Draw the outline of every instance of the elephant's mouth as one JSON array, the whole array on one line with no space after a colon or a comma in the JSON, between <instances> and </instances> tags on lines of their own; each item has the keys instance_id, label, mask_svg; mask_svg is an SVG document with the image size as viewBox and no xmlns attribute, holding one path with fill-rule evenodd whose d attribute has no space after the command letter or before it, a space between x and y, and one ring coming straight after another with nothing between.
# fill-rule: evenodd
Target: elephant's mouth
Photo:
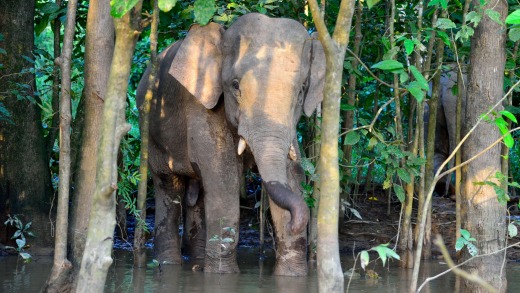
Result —
<instances>
[{"instance_id":1,"label":"elephant's mouth","mask_svg":"<svg viewBox=\"0 0 520 293\"><path fill-rule=\"evenodd\" d=\"M241 136L238 143L237 152L237 153L239 156L243 154L247 147L247 143L245 139L242 137ZM289 149L288 156L292 161L296 161L297 159L296 151L294 146L295 145L291 144Z\"/></svg>"}]
</instances>

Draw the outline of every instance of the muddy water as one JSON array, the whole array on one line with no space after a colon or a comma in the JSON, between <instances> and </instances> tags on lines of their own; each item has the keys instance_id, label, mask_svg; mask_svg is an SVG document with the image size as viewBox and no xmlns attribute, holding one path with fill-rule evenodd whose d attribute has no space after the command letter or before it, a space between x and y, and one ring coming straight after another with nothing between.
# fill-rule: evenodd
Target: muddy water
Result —
<instances>
[{"instance_id":1,"label":"muddy water","mask_svg":"<svg viewBox=\"0 0 520 293\"><path fill-rule=\"evenodd\" d=\"M318 292L318 287L316 273L312 272L307 278L283 277L271 276L273 263L272 257L268 257L263 261L259 261L256 250L240 250L239 255L241 274L226 275L208 274L192 271L189 264L181 266L163 266L161 270L157 269L150 269L132 270L132 254L125 251L116 251L114 256L115 264L109 272L105 292L256 292ZM21 292L25 293L38 292L45 281L52 265L52 258L35 257L32 263L25 265L17 262L16 257L1 257L0 262L0 292ZM349 292L406 292L411 276L411 270L403 270L393 267L389 269L378 266L372 267L380 276L379 280L371 280L360 278L351 280ZM448 274L431 282L421 292L442 293L452 292L455 281L454 275ZM520 292L520 263L511 263L507 265L508 284L508 292ZM436 261L431 261L423 264L421 273L422 279L439 273L446 269L445 265ZM342 267L349 267L345 261ZM348 278L344 286L347 288Z\"/></svg>"}]
</instances>

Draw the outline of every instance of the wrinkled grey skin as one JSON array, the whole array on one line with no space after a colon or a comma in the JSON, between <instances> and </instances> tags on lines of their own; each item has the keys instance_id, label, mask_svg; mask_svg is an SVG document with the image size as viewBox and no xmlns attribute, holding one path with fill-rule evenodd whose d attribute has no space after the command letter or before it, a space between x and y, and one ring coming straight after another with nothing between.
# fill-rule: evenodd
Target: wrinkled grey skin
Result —
<instances>
[{"instance_id":1,"label":"wrinkled grey skin","mask_svg":"<svg viewBox=\"0 0 520 293\"><path fill-rule=\"evenodd\" d=\"M325 59L321 45L317 39L310 38L304 27L294 20L271 18L255 13L241 16L227 31L214 22L202 27L194 24L185 39L174 44L160 54L160 67L158 77L158 91L152 101L150 128L150 168L156 191L156 231L155 240L158 261L180 263L180 241L177 233L180 211L179 204L186 193L190 205L198 202L193 197L196 181L204 194L204 209L206 226L204 268L206 272L239 272L235 256L238 239L239 211L239 181L242 169L256 164L270 198L272 216L275 228L277 250L275 275L307 275L306 248L306 226L308 219L308 209L301 195L300 186L303 176L296 137L296 124L303 110L309 116L322 99ZM149 70L140 81L137 93L138 106L142 104L147 85ZM214 236L235 239L222 248L220 241L208 241ZM239 156L236 151L241 138L248 144L245 153ZM223 227L234 228L234 234Z\"/></svg>"},{"instance_id":2,"label":"wrinkled grey skin","mask_svg":"<svg viewBox=\"0 0 520 293\"><path fill-rule=\"evenodd\" d=\"M441 76L441 89L436 122L435 148L434 153L434 172L437 172L440 166L449 156L453 151L456 146L456 114L457 96L454 95L453 88L457 86L457 70L453 65L449 65L453 69L447 72L443 72ZM452 173L440 179L435 188L436 192L441 195L453 196L455 191L451 183ZM465 90L463 90L462 123L464 123L465 111ZM425 119L427 122L429 112L425 111ZM453 158L447 166L453 166L454 160ZM467 80L466 74L463 74L465 83ZM425 130L429 127L425 122ZM427 131L425 136L427 138Z\"/></svg>"}]
</instances>

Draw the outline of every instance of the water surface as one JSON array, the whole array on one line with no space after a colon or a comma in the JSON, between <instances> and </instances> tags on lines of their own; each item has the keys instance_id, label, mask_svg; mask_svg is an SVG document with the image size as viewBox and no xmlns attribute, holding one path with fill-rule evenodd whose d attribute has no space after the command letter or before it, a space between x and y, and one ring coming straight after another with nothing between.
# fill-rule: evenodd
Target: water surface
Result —
<instances>
[{"instance_id":1,"label":"water surface","mask_svg":"<svg viewBox=\"0 0 520 293\"><path fill-rule=\"evenodd\" d=\"M317 276L315 272L311 272L308 277L284 277L272 276L274 261L271 256L262 261L258 259L257 249L239 249L239 258L240 274L206 274L192 271L189 263L182 266L162 266L160 270L158 268L132 269L132 255L130 251L114 251L114 263L109 272L105 292L254 292L282 292L287 293L318 292ZM0 292L38 292L46 280L52 266L52 257L35 257L32 263L24 264L15 257L1 257L0 262ZM378 273L380 278L376 280L361 278L351 280L349 292L407 292L411 277L412 270L402 270L394 266L383 268L380 262L369 267ZM442 293L454 292L455 278L453 274L448 274L428 284L421 292ZM508 285L508 292L520 292L520 263L509 263L507 267ZM438 274L446 269L446 265L439 261L429 261L422 264L421 279ZM345 257L344 268L348 268L349 264ZM346 277L345 290L349 281Z\"/></svg>"}]
</instances>

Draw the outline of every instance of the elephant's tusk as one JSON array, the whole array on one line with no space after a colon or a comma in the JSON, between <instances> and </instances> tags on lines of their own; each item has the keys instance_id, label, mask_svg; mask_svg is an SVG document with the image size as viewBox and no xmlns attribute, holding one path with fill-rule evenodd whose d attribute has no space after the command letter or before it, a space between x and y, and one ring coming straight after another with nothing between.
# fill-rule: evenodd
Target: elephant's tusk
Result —
<instances>
[{"instance_id":1,"label":"elephant's tusk","mask_svg":"<svg viewBox=\"0 0 520 293\"><path fill-rule=\"evenodd\" d=\"M237 152L239 156L243 153L247 145L246 141L241 137L239 141L238 146Z\"/></svg>"},{"instance_id":2,"label":"elephant's tusk","mask_svg":"<svg viewBox=\"0 0 520 293\"><path fill-rule=\"evenodd\" d=\"M291 144L289 152L289 156L291 160L296 161L297 157L295 149L293 145Z\"/></svg>"}]
</instances>

